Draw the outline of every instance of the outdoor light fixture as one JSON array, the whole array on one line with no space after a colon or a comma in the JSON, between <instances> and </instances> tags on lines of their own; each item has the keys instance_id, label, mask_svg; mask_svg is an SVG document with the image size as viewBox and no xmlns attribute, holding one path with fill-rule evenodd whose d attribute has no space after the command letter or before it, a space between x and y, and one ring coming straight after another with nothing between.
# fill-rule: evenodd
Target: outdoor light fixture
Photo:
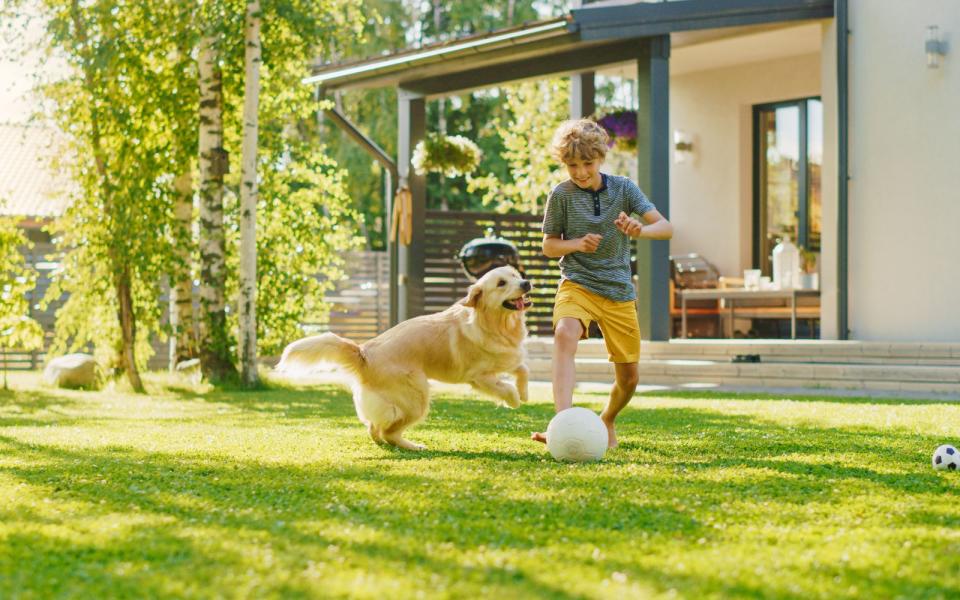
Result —
<instances>
[{"instance_id":1,"label":"outdoor light fixture","mask_svg":"<svg viewBox=\"0 0 960 600\"><path fill-rule=\"evenodd\" d=\"M925 46L926 55L928 68L938 68L942 58L946 53L946 42L940 38L939 26L933 25L927 27Z\"/></svg>"},{"instance_id":2,"label":"outdoor light fixture","mask_svg":"<svg viewBox=\"0 0 960 600\"><path fill-rule=\"evenodd\" d=\"M675 163L683 163L693 159L693 141L691 136L685 132L678 130L674 130L674 159Z\"/></svg>"}]
</instances>

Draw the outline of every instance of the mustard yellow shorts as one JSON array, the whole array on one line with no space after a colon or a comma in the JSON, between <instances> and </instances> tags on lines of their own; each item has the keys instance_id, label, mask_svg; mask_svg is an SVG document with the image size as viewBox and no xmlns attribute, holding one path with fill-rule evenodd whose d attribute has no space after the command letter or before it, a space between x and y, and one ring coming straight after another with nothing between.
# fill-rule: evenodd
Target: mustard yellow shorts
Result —
<instances>
[{"instance_id":1,"label":"mustard yellow shorts","mask_svg":"<svg viewBox=\"0 0 960 600\"><path fill-rule=\"evenodd\" d=\"M563 280L557 292L552 320L554 330L561 318L575 318L579 320L583 328L581 339L587 339L590 321L596 321L600 327L607 350L609 362L618 363L633 363L639 361L641 338L636 309L635 301L616 302L594 293L584 287L569 280Z\"/></svg>"}]
</instances>

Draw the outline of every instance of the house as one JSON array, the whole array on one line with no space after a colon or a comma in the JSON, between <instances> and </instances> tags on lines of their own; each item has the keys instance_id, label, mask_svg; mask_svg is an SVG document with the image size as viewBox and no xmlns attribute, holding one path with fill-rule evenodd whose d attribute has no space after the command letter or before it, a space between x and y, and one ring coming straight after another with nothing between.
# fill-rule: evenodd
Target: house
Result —
<instances>
[{"instance_id":1,"label":"house","mask_svg":"<svg viewBox=\"0 0 960 600\"><path fill-rule=\"evenodd\" d=\"M49 158L55 151L52 146L55 139L50 129L37 126L20 124L0 124L0 216L21 217L20 225L26 232L31 241L43 243L49 242L49 237L44 236L41 226L63 213L67 205L68 178L50 169Z\"/></svg>"},{"instance_id":2,"label":"house","mask_svg":"<svg viewBox=\"0 0 960 600\"><path fill-rule=\"evenodd\" d=\"M50 272L58 266L54 255L55 247L48 232L43 227L64 212L67 206L70 182L65 176L51 169L49 162L55 137L51 130L38 126L18 124L0 124L0 217L14 217L33 247L22 249L27 265L38 271L37 284L30 297L31 316L39 322L49 339L53 332L56 308L61 304L57 301L42 310L40 302L50 284ZM35 368L39 364L37 353L32 353L28 362L21 365Z\"/></svg>"},{"instance_id":3,"label":"house","mask_svg":"<svg viewBox=\"0 0 960 600\"><path fill-rule=\"evenodd\" d=\"M818 255L820 302L819 341L857 341L858 354L875 349L912 348L908 363L926 353L952 368L960 364L960 278L956 277L960 238L960 59L955 43L960 33L960 4L947 0L906 3L895 0L680 0L658 3L623 0L587 2L560 18L347 64L318 66L305 81L326 90L395 85L399 104L399 177L412 191L414 232L423 219L423 183L409 168L410 152L424 130L424 102L435 97L525 79L561 75L572 77L571 117L592 113L596 75L617 75L634 79L638 102L637 182L676 226L671 242L638 242L641 327L652 340L668 341L671 335L667 255L693 252L705 255L729 276L757 267L770 276L770 253L778 238L787 233ZM397 247L400 315L416 315L423 248L415 241L408 247ZM960 392L960 377L947 377L943 383Z\"/></svg>"}]
</instances>

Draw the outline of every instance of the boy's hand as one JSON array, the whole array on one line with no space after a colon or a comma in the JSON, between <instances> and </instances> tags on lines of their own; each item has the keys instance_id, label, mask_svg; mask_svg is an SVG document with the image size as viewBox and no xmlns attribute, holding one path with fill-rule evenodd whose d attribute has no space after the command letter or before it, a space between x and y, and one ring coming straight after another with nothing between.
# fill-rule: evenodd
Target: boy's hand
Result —
<instances>
[{"instance_id":1,"label":"boy's hand","mask_svg":"<svg viewBox=\"0 0 960 600\"><path fill-rule=\"evenodd\" d=\"M626 235L632 238L639 237L643 228L642 224L638 220L628 216L626 213L621 211L615 220L614 223L617 228Z\"/></svg>"},{"instance_id":2,"label":"boy's hand","mask_svg":"<svg viewBox=\"0 0 960 600\"><path fill-rule=\"evenodd\" d=\"M595 252L598 248L602 239L601 235L593 233L589 233L578 239L578 244L577 251L591 253Z\"/></svg>"}]
</instances>

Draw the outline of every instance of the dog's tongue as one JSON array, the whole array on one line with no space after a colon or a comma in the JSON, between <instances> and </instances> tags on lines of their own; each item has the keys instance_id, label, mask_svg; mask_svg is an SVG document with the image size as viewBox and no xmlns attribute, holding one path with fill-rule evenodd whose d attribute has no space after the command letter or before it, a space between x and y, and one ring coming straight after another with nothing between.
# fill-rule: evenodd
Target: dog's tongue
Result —
<instances>
[{"instance_id":1,"label":"dog's tongue","mask_svg":"<svg viewBox=\"0 0 960 600\"><path fill-rule=\"evenodd\" d=\"M514 301L517 311L524 311L528 306L526 297L521 297Z\"/></svg>"}]
</instances>

